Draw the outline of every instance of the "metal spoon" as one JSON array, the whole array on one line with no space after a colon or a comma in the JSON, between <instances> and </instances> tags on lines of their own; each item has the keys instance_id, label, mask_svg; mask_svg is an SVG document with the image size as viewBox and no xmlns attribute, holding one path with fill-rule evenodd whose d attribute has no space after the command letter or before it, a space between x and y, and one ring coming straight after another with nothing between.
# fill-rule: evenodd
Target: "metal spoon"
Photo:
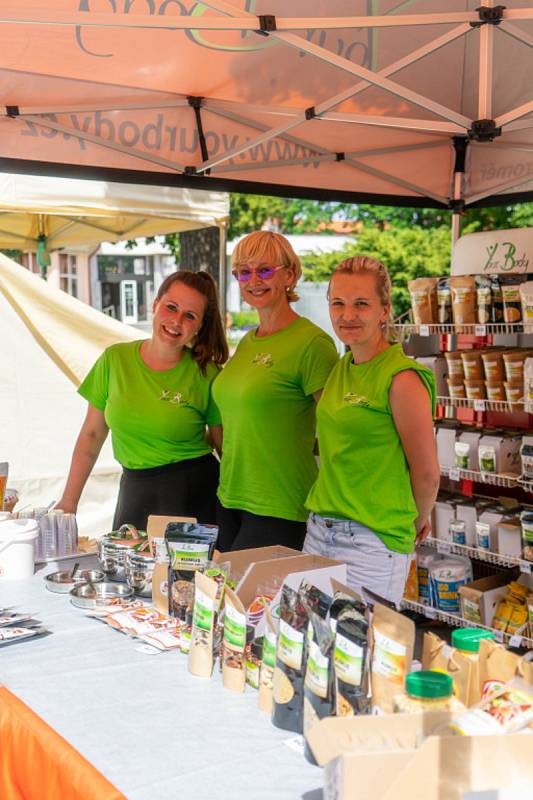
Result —
<instances>
[{"instance_id":1,"label":"metal spoon","mask_svg":"<svg viewBox=\"0 0 533 800\"><path fill-rule=\"evenodd\" d=\"M76 562L72 570L71 569L70 577L73 579L80 565L80 562Z\"/></svg>"}]
</instances>

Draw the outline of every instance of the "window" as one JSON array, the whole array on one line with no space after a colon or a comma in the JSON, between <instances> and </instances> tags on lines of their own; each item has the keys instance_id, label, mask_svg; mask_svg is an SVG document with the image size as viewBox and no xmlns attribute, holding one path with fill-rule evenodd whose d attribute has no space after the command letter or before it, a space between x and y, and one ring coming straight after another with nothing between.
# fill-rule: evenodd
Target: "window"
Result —
<instances>
[{"instance_id":1,"label":"window","mask_svg":"<svg viewBox=\"0 0 533 800\"><path fill-rule=\"evenodd\" d=\"M60 288L69 294L74 297L78 297L78 285L77 262L77 255L65 253L60 253L59 257L60 275Z\"/></svg>"}]
</instances>

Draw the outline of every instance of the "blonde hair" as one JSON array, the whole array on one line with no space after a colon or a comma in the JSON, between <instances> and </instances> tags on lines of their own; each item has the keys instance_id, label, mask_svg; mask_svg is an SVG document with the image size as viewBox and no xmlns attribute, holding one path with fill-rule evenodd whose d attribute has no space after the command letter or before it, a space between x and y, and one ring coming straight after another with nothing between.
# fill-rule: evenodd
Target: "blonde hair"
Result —
<instances>
[{"instance_id":1,"label":"blonde hair","mask_svg":"<svg viewBox=\"0 0 533 800\"><path fill-rule=\"evenodd\" d=\"M251 260L266 260L273 266L282 266L293 269L294 281L287 289L287 300L294 303L298 298L295 287L302 274L301 263L288 240L282 234L263 230L250 233L239 242L233 253L232 260L232 267L239 267Z\"/></svg>"},{"instance_id":2,"label":"blonde hair","mask_svg":"<svg viewBox=\"0 0 533 800\"><path fill-rule=\"evenodd\" d=\"M331 284L331 280L336 273L347 274L370 274L374 275L376 288L378 295L383 306L389 306L389 315L383 326L383 336L390 343L396 341L396 335L392 327L392 286L390 276L386 267L379 261L368 256L356 256L344 260L337 265L330 279L330 283L328 287L328 298Z\"/></svg>"}]
</instances>

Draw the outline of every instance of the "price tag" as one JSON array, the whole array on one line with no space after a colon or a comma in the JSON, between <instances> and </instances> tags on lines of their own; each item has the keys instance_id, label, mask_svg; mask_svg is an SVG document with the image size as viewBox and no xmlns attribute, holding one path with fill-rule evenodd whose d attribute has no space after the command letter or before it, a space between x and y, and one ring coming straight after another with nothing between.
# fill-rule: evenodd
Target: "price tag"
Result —
<instances>
[{"instance_id":1,"label":"price tag","mask_svg":"<svg viewBox=\"0 0 533 800\"><path fill-rule=\"evenodd\" d=\"M496 641L502 643L504 639L503 631L502 631L498 629L494 629L494 637Z\"/></svg>"},{"instance_id":2,"label":"price tag","mask_svg":"<svg viewBox=\"0 0 533 800\"><path fill-rule=\"evenodd\" d=\"M527 574L531 574L532 572L533 563L528 561L522 560L519 563L520 568L521 572Z\"/></svg>"},{"instance_id":3,"label":"price tag","mask_svg":"<svg viewBox=\"0 0 533 800\"><path fill-rule=\"evenodd\" d=\"M522 643L522 638L519 634L515 634L510 637L508 645L509 644L510 647L515 647L517 648L521 647Z\"/></svg>"},{"instance_id":4,"label":"price tag","mask_svg":"<svg viewBox=\"0 0 533 800\"><path fill-rule=\"evenodd\" d=\"M423 324L419 326L419 335L422 336L426 337L430 335L429 326L425 324Z\"/></svg>"},{"instance_id":5,"label":"price tag","mask_svg":"<svg viewBox=\"0 0 533 800\"><path fill-rule=\"evenodd\" d=\"M457 468L450 468L449 473L449 479L453 481L459 481L460 479L460 470Z\"/></svg>"},{"instance_id":6,"label":"price tag","mask_svg":"<svg viewBox=\"0 0 533 800\"><path fill-rule=\"evenodd\" d=\"M486 334L486 326L484 325L476 325L475 328L475 335L478 336L485 336Z\"/></svg>"},{"instance_id":7,"label":"price tag","mask_svg":"<svg viewBox=\"0 0 533 800\"><path fill-rule=\"evenodd\" d=\"M451 544L450 542L438 541L437 544L437 552L441 554L450 554L451 552Z\"/></svg>"},{"instance_id":8,"label":"price tag","mask_svg":"<svg viewBox=\"0 0 533 800\"><path fill-rule=\"evenodd\" d=\"M474 402L474 410L478 412L484 412L485 410L485 401L482 399L475 399Z\"/></svg>"},{"instance_id":9,"label":"price tag","mask_svg":"<svg viewBox=\"0 0 533 800\"><path fill-rule=\"evenodd\" d=\"M436 609L433 608L433 607L427 606L424 609L424 616L429 619L436 619L437 615Z\"/></svg>"}]
</instances>

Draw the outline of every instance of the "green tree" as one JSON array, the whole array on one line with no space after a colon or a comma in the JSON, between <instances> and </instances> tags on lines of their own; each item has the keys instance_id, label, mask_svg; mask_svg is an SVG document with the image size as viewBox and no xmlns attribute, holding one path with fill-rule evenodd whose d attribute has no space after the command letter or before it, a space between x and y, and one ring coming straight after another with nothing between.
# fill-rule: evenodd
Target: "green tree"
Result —
<instances>
[{"instance_id":1,"label":"green tree","mask_svg":"<svg viewBox=\"0 0 533 800\"><path fill-rule=\"evenodd\" d=\"M389 269L393 287L393 307L395 316L399 316L410 309L410 301L407 285L408 281L416 277L445 275L449 273L451 250L450 229L444 225L438 228L425 229L418 227L392 229L381 231L376 228L366 228L354 238L354 242L347 245L339 252L302 257L304 280L319 281L328 280L336 264L345 258L356 255L367 255L383 262Z\"/></svg>"}]
</instances>

